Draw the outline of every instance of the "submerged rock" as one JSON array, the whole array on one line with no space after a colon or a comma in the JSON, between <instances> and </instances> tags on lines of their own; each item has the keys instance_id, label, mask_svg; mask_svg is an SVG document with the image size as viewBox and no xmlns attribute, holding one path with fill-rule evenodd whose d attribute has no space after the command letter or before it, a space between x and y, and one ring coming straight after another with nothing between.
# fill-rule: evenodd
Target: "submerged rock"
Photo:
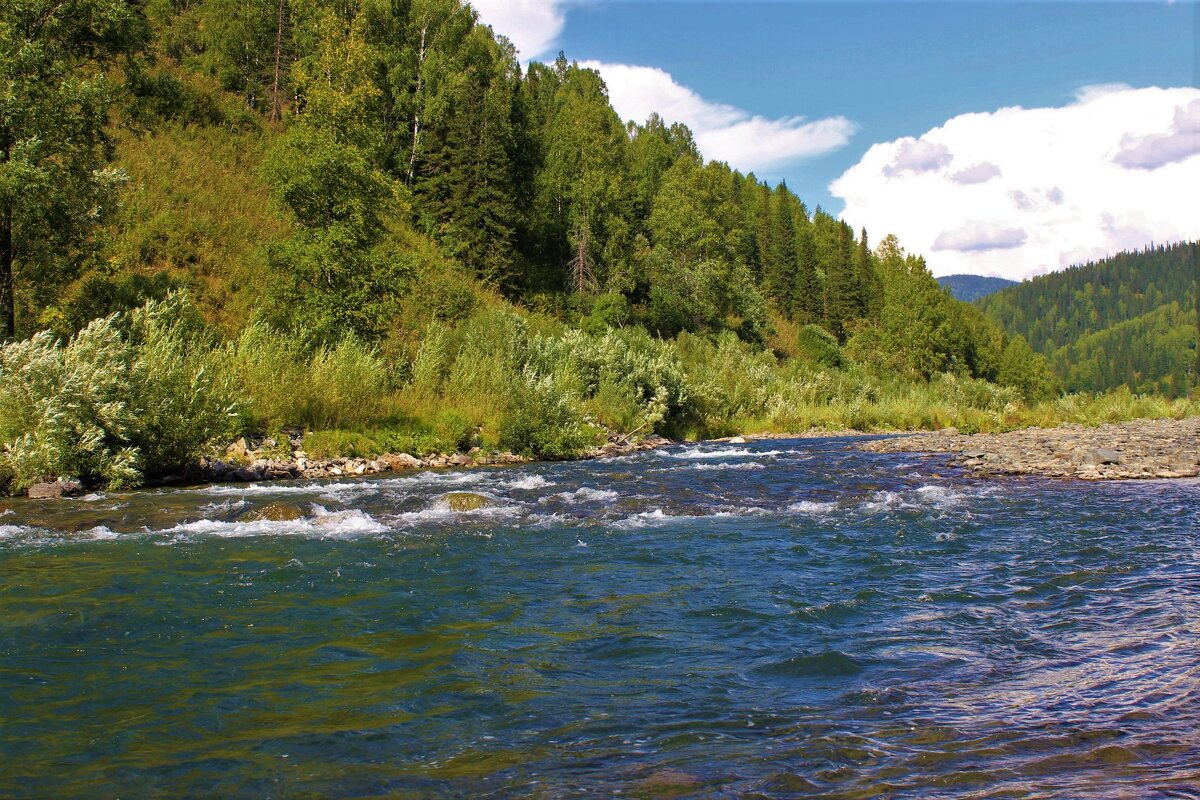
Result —
<instances>
[{"instance_id":1,"label":"submerged rock","mask_svg":"<svg viewBox=\"0 0 1200 800\"><path fill-rule=\"evenodd\" d=\"M494 502L489 498L483 495L467 492L455 492L446 494L443 498L450 510L458 513L472 511L492 506Z\"/></svg>"},{"instance_id":2,"label":"submerged rock","mask_svg":"<svg viewBox=\"0 0 1200 800\"><path fill-rule=\"evenodd\" d=\"M274 522L286 522L299 520L305 516L303 512L298 506L280 502L272 502L260 508L249 511L240 517L240 521L249 522L269 521Z\"/></svg>"}]
</instances>

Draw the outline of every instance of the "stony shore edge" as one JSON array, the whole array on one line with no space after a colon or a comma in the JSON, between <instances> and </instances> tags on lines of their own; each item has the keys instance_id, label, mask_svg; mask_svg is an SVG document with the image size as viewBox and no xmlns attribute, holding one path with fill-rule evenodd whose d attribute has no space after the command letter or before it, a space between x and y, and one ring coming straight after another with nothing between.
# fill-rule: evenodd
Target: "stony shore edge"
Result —
<instances>
[{"instance_id":1,"label":"stony shore edge","mask_svg":"<svg viewBox=\"0 0 1200 800\"><path fill-rule=\"evenodd\" d=\"M858 449L880 453L898 453L902 452L951 454L950 464L965 469L978 476L1030 475L1088 480L1111 480L1185 478L1200 476L1200 416L1179 420L1136 420L1093 427L1070 424L1052 428L1032 428L997 434L962 434L953 429L857 443Z\"/></svg>"},{"instance_id":2,"label":"stony shore edge","mask_svg":"<svg viewBox=\"0 0 1200 800\"><path fill-rule=\"evenodd\" d=\"M446 468L465 468L530 463L540 460L507 451L485 451L477 447L464 453L434 454L418 457L405 453L390 453L371 458L346 457L330 458L312 458L303 449L302 435L297 434L282 442L269 437L242 437L231 444L220 457L200 459L194 470L183 476L166 476L147 485L152 487L198 485L225 483L252 483L281 480L349 478L415 470ZM624 455L655 449L675 443L660 436L649 436L632 442L615 436L603 445L589 449L576 460L586 460ZM83 493L87 489L80 481L70 478L61 478L56 481L35 484L28 489L28 497L36 499L67 497Z\"/></svg>"}]
</instances>

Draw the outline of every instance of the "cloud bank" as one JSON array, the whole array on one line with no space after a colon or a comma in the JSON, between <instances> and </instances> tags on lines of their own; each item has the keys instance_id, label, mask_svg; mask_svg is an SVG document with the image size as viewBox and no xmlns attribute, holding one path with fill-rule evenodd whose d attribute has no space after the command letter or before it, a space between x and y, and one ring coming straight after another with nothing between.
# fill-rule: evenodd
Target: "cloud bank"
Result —
<instances>
[{"instance_id":1,"label":"cloud bank","mask_svg":"<svg viewBox=\"0 0 1200 800\"><path fill-rule=\"evenodd\" d=\"M599 71L608 87L612 106L623 119L642 123L655 111L669 123L680 122L692 129L701 153L707 158L726 162L742 171L770 172L790 163L828 153L845 146L857 128L853 122L841 116L810 121L800 116L768 118L750 113L730 105L709 101L677 82L669 73L654 67L586 61L579 65Z\"/></svg>"},{"instance_id":2,"label":"cloud bank","mask_svg":"<svg viewBox=\"0 0 1200 800\"><path fill-rule=\"evenodd\" d=\"M524 61L534 59L547 53L553 47L565 24L564 2L560 0L470 0L483 23L492 26L494 32L507 37L512 41Z\"/></svg>"},{"instance_id":3,"label":"cloud bank","mask_svg":"<svg viewBox=\"0 0 1200 800\"><path fill-rule=\"evenodd\" d=\"M1149 243L1200 238L1200 90L1192 88L1133 88L1118 86L1088 87L1065 107L1028 109L1016 107L958 116L916 138L908 137L872 146L859 162L830 185L830 192L847 203L842 217L855 226L866 226L875 239L895 232L908 250L924 254L934 274L975 273L1019 279Z\"/></svg>"}]
</instances>

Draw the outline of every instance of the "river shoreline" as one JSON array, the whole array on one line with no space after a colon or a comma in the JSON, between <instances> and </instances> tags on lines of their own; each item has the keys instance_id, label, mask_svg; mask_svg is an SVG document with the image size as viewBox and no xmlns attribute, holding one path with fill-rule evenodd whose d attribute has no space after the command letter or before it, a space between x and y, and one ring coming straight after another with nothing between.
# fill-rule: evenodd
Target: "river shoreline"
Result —
<instances>
[{"instance_id":1,"label":"river shoreline","mask_svg":"<svg viewBox=\"0 0 1200 800\"><path fill-rule=\"evenodd\" d=\"M813 429L803 432L764 432L713 438L701 442L743 444L756 441L842 437L886 437L855 445L858 449L880 453L904 453L951 454L950 463L980 477L1028 475L1089 480L1113 480L1200 477L1200 416L1181 420L1137 420L1094 427L1067 425L1051 428L1032 428L998 434L963 434L952 428L931 432L909 433ZM268 438L239 438L218 458L202 459L191 474L160 478L144 488L157 488L267 482L281 480L331 480L410 471L540 463L540 459L504 451L484 451L477 447L465 453L427 455L419 458L406 453L389 453L370 458L348 457L313 459L303 451L301 436L283 444ZM621 456L687 443L652 435L634 441L615 437L570 461L582 461ZM88 488L71 478L31 486L27 496L38 500L82 494Z\"/></svg>"},{"instance_id":2,"label":"river shoreline","mask_svg":"<svg viewBox=\"0 0 1200 800\"><path fill-rule=\"evenodd\" d=\"M949 454L951 465L962 468L979 477L1027 475L1088 480L1120 480L1190 478L1200 476L1200 416L1178 420L1136 420L1093 427L1066 425L1053 428L1032 428L998 434L962 434L953 429L878 440L857 444L859 449L871 452Z\"/></svg>"}]
</instances>

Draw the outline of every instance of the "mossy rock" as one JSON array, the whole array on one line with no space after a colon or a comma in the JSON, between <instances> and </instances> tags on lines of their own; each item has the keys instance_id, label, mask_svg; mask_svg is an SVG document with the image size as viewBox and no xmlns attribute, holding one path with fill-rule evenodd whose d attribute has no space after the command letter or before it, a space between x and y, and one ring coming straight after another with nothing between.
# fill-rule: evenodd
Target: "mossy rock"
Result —
<instances>
[{"instance_id":1,"label":"mossy rock","mask_svg":"<svg viewBox=\"0 0 1200 800\"><path fill-rule=\"evenodd\" d=\"M495 504L490 498L479 494L467 492L456 492L445 494L444 499L451 512L467 512L489 507Z\"/></svg>"},{"instance_id":2,"label":"mossy rock","mask_svg":"<svg viewBox=\"0 0 1200 800\"><path fill-rule=\"evenodd\" d=\"M287 522L299 520L305 516L303 512L298 506L280 502L274 502L248 512L239 518L241 522L258 522L262 521L277 522Z\"/></svg>"}]
</instances>

